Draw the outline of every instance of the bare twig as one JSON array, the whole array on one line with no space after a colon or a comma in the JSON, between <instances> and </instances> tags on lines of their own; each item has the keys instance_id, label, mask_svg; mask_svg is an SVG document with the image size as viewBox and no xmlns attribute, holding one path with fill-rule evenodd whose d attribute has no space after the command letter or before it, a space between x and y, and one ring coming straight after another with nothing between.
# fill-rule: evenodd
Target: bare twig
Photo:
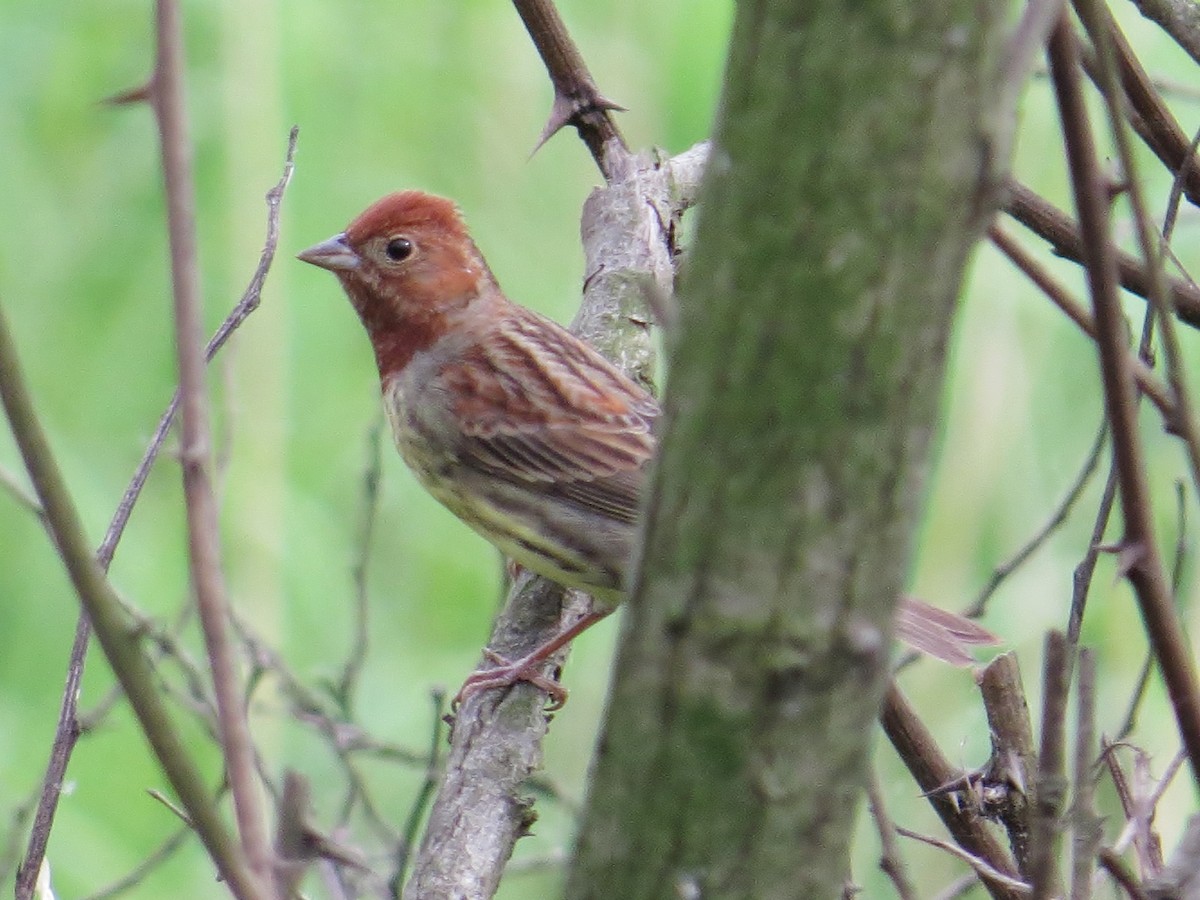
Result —
<instances>
[{"instance_id":1,"label":"bare twig","mask_svg":"<svg viewBox=\"0 0 1200 900\"><path fill-rule=\"evenodd\" d=\"M439 782L441 757L440 750L443 739L441 727L445 703L445 691L434 690L431 695L433 715L428 761L423 782L411 807L402 832L401 838L396 847L394 872L390 881L391 895L398 898L401 894L404 879L412 852L417 843L418 830Z\"/></svg>"},{"instance_id":2,"label":"bare twig","mask_svg":"<svg viewBox=\"0 0 1200 900\"><path fill-rule=\"evenodd\" d=\"M1011 651L999 656L984 668L978 679L988 721L992 745L992 757L985 780L993 787L994 796L986 797L989 811L994 810L1005 828L1020 872L1027 875L1029 870L1030 836L1030 810L1033 784L1037 763L1029 712L1016 654Z\"/></svg>"},{"instance_id":3,"label":"bare twig","mask_svg":"<svg viewBox=\"0 0 1200 900\"><path fill-rule=\"evenodd\" d=\"M1150 639L1160 664L1185 746L1188 750L1194 776L1200 782L1200 698L1190 653L1175 615L1168 582L1154 538L1151 509L1143 449L1137 427L1133 385L1124 338L1124 322L1116 293L1116 263L1109 243L1107 197L1098 167L1080 84L1077 41L1065 16L1050 41L1051 71L1060 108L1073 186L1079 211L1084 255L1099 336L1098 342L1108 416L1111 423L1125 529L1123 541L1124 573L1134 587Z\"/></svg>"},{"instance_id":4,"label":"bare twig","mask_svg":"<svg viewBox=\"0 0 1200 900\"><path fill-rule=\"evenodd\" d=\"M565 125L574 125L607 181L616 180L613 168L614 156L629 155L623 138L612 119L611 112L623 108L607 98L599 91L582 57L551 0L513 0L514 5L545 65L555 91L552 112L537 144L538 148Z\"/></svg>"},{"instance_id":5,"label":"bare twig","mask_svg":"<svg viewBox=\"0 0 1200 900\"><path fill-rule=\"evenodd\" d=\"M1061 632L1051 632L1046 639L1043 685L1043 707L1034 808L1031 823L1032 836L1028 875L1036 900L1047 900L1061 894L1058 857L1061 833L1061 819L1067 787L1065 772L1065 719L1070 665L1069 646Z\"/></svg>"},{"instance_id":6,"label":"bare twig","mask_svg":"<svg viewBox=\"0 0 1200 900\"><path fill-rule=\"evenodd\" d=\"M45 524L45 514L35 495L28 490L18 479L14 474L4 467L0 465L0 487L17 503L35 516Z\"/></svg>"},{"instance_id":7,"label":"bare twig","mask_svg":"<svg viewBox=\"0 0 1200 900\"><path fill-rule=\"evenodd\" d=\"M298 128L294 126L290 132L282 176L265 196L268 209L266 236L258 265L240 299L213 334L205 348L205 360L210 363L236 330L260 305L263 286L274 260L278 245L282 199L294 171L294 159L298 137ZM150 441L119 503L96 555L102 566L107 569L152 467L171 428L180 403L180 394L178 389L161 416Z\"/></svg>"},{"instance_id":8,"label":"bare twig","mask_svg":"<svg viewBox=\"0 0 1200 900\"><path fill-rule=\"evenodd\" d=\"M1087 243L1091 238L1082 237L1078 226L1069 216L1019 182L1011 180L1008 186L1008 199L1004 207L1006 212L1034 233L1047 240L1058 255L1076 262L1084 262L1087 254L1095 254L1102 251L1115 259L1117 277L1121 286L1139 296L1147 297L1150 291L1148 274L1138 259L1116 249L1110 242L1100 247ZM1187 281L1172 277L1169 281L1171 299L1176 313L1181 320L1195 327L1200 327L1200 289Z\"/></svg>"},{"instance_id":9,"label":"bare twig","mask_svg":"<svg viewBox=\"0 0 1200 900\"><path fill-rule=\"evenodd\" d=\"M890 741L921 789L927 793L931 804L957 843L969 856L983 861L990 871L995 871L1006 878L992 880L981 871L984 886L994 898L1014 899L1025 895L1025 891L1015 889L1010 882L1017 877L1017 870L1010 856L988 826L973 803L956 803L954 796L939 789L961 778L962 773L953 767L942 753L936 742L900 690L893 681L885 695L881 723Z\"/></svg>"},{"instance_id":10,"label":"bare twig","mask_svg":"<svg viewBox=\"0 0 1200 900\"><path fill-rule=\"evenodd\" d=\"M881 845L880 868L892 882L898 896L903 900L916 900L917 895L908 876L907 870L896 840L896 826L888 814L877 772L872 770L867 782L867 796L871 815L876 825Z\"/></svg>"},{"instance_id":11,"label":"bare twig","mask_svg":"<svg viewBox=\"0 0 1200 900\"><path fill-rule=\"evenodd\" d=\"M196 830L232 891L239 897L256 897L254 886L239 849L227 833L206 786L168 716L152 674L133 633L128 628L118 600L87 545L82 524L39 423L18 362L6 319L0 310L0 396L31 479L46 514L61 557L102 646L161 765L188 812Z\"/></svg>"},{"instance_id":12,"label":"bare twig","mask_svg":"<svg viewBox=\"0 0 1200 900\"><path fill-rule=\"evenodd\" d=\"M937 893L931 900L958 900L974 892L980 883L978 876L973 871L958 878Z\"/></svg>"},{"instance_id":13,"label":"bare twig","mask_svg":"<svg viewBox=\"0 0 1200 900\"><path fill-rule=\"evenodd\" d=\"M106 900L121 895L140 884L156 869L161 866L173 856L193 832L189 825L183 825L175 831L133 869L124 876L98 891L88 896L83 900Z\"/></svg>"},{"instance_id":14,"label":"bare twig","mask_svg":"<svg viewBox=\"0 0 1200 900\"><path fill-rule=\"evenodd\" d=\"M369 612L368 569L375 526L378 511L382 461L381 455L384 418L379 412L367 433L367 461L364 473L358 541L359 551L353 567L353 580L355 588L354 635L342 672L335 689L336 695L343 717L348 719L353 716L355 689L369 650Z\"/></svg>"},{"instance_id":15,"label":"bare twig","mask_svg":"<svg viewBox=\"0 0 1200 900\"><path fill-rule=\"evenodd\" d=\"M1093 897L1092 878L1096 857L1103 837L1102 823L1095 810L1095 709L1096 673L1095 660L1091 650L1082 647L1079 656L1077 691L1078 703L1074 771L1074 788L1071 812L1072 826L1072 859L1071 900L1089 900Z\"/></svg>"},{"instance_id":16,"label":"bare twig","mask_svg":"<svg viewBox=\"0 0 1200 900\"><path fill-rule=\"evenodd\" d=\"M1173 781L1186 758L1186 754L1182 751L1176 754L1168 764L1162 776L1150 788L1149 784L1148 759L1144 752L1135 748L1135 772L1144 772L1146 776L1136 789L1131 789L1115 763L1114 750L1120 745L1103 742L1104 758L1117 789L1127 820L1125 825L1112 846L1116 852L1122 852L1132 843L1136 848L1145 872L1152 874L1162 868L1161 849L1152 833L1151 826L1158 804Z\"/></svg>"},{"instance_id":17,"label":"bare twig","mask_svg":"<svg viewBox=\"0 0 1200 900\"><path fill-rule=\"evenodd\" d=\"M176 0L156 0L157 54L150 95L160 134L161 157L166 194L182 417L181 456L192 584L209 658L221 732L221 742L238 824L239 837L256 884L251 896L266 897L273 880L273 856L255 770L254 752L229 631L229 607L221 564L217 509L211 481L211 451L204 362L201 302L195 232L194 195L183 77L182 19Z\"/></svg>"},{"instance_id":18,"label":"bare twig","mask_svg":"<svg viewBox=\"0 0 1200 900\"><path fill-rule=\"evenodd\" d=\"M1005 874L990 866L985 860L973 855L954 845L898 826L896 833L940 849L965 862L975 870L983 881L1002 885L1019 896L1029 896L1031 887L1019 879Z\"/></svg>"},{"instance_id":19,"label":"bare twig","mask_svg":"<svg viewBox=\"0 0 1200 900\"><path fill-rule=\"evenodd\" d=\"M68 671L55 734L34 826L31 831L23 868L29 873L21 876L18 896L29 896L47 845L66 770L81 728L76 709L91 631L87 615L81 612L76 624L76 632L69 658ZM278 246L280 209L284 193L292 175L298 131L294 126L290 133L282 177L266 195L268 211L266 235L258 266L241 298L208 342L205 358L210 362L244 320L259 306L263 286ZM97 561L103 570L107 570L154 462L157 458L178 408L180 395L177 391L163 414L136 470L120 501L96 554Z\"/></svg>"}]
</instances>

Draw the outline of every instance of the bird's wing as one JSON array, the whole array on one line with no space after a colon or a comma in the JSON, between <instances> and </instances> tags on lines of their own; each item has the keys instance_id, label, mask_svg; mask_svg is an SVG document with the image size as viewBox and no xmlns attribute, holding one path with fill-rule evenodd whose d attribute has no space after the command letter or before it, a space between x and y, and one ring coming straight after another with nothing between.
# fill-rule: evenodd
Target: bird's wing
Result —
<instances>
[{"instance_id":1,"label":"bird's wing","mask_svg":"<svg viewBox=\"0 0 1200 900\"><path fill-rule=\"evenodd\" d=\"M595 351L561 327L522 308L491 328L486 338L441 371L440 378L454 401L452 412L464 438L463 457L491 474L569 499L605 516L632 522L636 514L644 466L656 450L652 427L660 409L653 397Z\"/></svg>"}]
</instances>

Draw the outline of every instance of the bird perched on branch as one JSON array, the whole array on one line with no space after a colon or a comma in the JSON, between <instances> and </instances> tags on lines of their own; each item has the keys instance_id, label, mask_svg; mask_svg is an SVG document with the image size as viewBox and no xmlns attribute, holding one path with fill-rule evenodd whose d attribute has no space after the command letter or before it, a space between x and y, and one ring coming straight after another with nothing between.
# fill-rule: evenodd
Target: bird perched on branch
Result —
<instances>
[{"instance_id":1,"label":"bird perched on branch","mask_svg":"<svg viewBox=\"0 0 1200 900\"><path fill-rule=\"evenodd\" d=\"M510 301L502 291L451 201L409 190L384 197L361 214L343 232L298 254L299 259L334 272L367 330L377 362L386 412L401 456L432 495L514 561L565 586L585 590L593 596L592 611L520 660L510 661L485 650L493 666L471 674L456 701L482 690L530 680L551 695L552 709L563 705L567 691L542 673L546 659L581 632L611 612L622 599L647 465L655 453L656 400L594 349L551 320ZM919 650L960 665L971 662L962 645L994 642L992 635L970 621L914 600L904 600L897 618L897 633Z\"/></svg>"}]
</instances>

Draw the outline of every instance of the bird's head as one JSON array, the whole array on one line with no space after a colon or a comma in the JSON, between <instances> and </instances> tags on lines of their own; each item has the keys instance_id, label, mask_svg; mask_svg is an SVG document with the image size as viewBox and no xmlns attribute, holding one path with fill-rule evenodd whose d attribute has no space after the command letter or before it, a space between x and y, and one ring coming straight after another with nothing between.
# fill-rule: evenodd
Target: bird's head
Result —
<instances>
[{"instance_id":1,"label":"bird's head","mask_svg":"<svg viewBox=\"0 0 1200 900\"><path fill-rule=\"evenodd\" d=\"M414 190L387 195L359 215L346 230L297 254L300 260L332 271L338 278L370 335L382 377L403 368L412 356L454 328L454 323L478 303L500 296L489 268L469 235L457 209L451 201Z\"/></svg>"}]
</instances>

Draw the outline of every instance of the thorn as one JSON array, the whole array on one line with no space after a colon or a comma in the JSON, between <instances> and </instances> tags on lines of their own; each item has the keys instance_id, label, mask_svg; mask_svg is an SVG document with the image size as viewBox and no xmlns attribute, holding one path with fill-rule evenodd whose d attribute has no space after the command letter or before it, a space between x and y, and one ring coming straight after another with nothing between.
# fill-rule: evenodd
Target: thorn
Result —
<instances>
[{"instance_id":1,"label":"thorn","mask_svg":"<svg viewBox=\"0 0 1200 900\"><path fill-rule=\"evenodd\" d=\"M573 101L565 95L556 92L551 112L538 140L530 154L532 158L551 137L568 124L576 114L576 107Z\"/></svg>"},{"instance_id":2,"label":"thorn","mask_svg":"<svg viewBox=\"0 0 1200 900\"><path fill-rule=\"evenodd\" d=\"M620 112L627 111L627 108L597 92L592 99L585 111L597 111Z\"/></svg>"},{"instance_id":3,"label":"thorn","mask_svg":"<svg viewBox=\"0 0 1200 900\"><path fill-rule=\"evenodd\" d=\"M1127 577L1130 571L1140 564L1145 556L1146 549L1144 544L1139 542L1135 544L1126 544L1119 553L1117 559L1117 577Z\"/></svg>"},{"instance_id":4,"label":"thorn","mask_svg":"<svg viewBox=\"0 0 1200 900\"><path fill-rule=\"evenodd\" d=\"M1027 795L1025 776L1020 759L1014 750L1010 748L1007 753L1007 761L1006 772L1010 785L1023 795Z\"/></svg>"},{"instance_id":5,"label":"thorn","mask_svg":"<svg viewBox=\"0 0 1200 900\"><path fill-rule=\"evenodd\" d=\"M145 102L151 102L154 85L154 80L153 76L141 85L116 94L104 99L101 103L114 106L130 105Z\"/></svg>"},{"instance_id":6,"label":"thorn","mask_svg":"<svg viewBox=\"0 0 1200 900\"><path fill-rule=\"evenodd\" d=\"M919 795L924 799L949 795L971 790L974 783L982 774L977 770L966 772L947 782Z\"/></svg>"},{"instance_id":7,"label":"thorn","mask_svg":"<svg viewBox=\"0 0 1200 900\"><path fill-rule=\"evenodd\" d=\"M1145 555L1145 546L1141 543L1132 543L1124 539L1116 543L1096 545L1096 550L1101 553L1114 554L1117 558L1117 564L1116 575L1117 579L1126 577L1143 559Z\"/></svg>"},{"instance_id":8,"label":"thorn","mask_svg":"<svg viewBox=\"0 0 1200 900\"><path fill-rule=\"evenodd\" d=\"M1130 189L1130 183L1127 177L1108 176L1105 180L1105 191L1107 195L1108 202L1111 204Z\"/></svg>"},{"instance_id":9,"label":"thorn","mask_svg":"<svg viewBox=\"0 0 1200 900\"><path fill-rule=\"evenodd\" d=\"M625 107L607 98L592 88L589 96L573 96L556 91L551 112L544 128L530 155L535 155L547 141L566 125L574 123L578 118L590 112L626 111Z\"/></svg>"}]
</instances>

